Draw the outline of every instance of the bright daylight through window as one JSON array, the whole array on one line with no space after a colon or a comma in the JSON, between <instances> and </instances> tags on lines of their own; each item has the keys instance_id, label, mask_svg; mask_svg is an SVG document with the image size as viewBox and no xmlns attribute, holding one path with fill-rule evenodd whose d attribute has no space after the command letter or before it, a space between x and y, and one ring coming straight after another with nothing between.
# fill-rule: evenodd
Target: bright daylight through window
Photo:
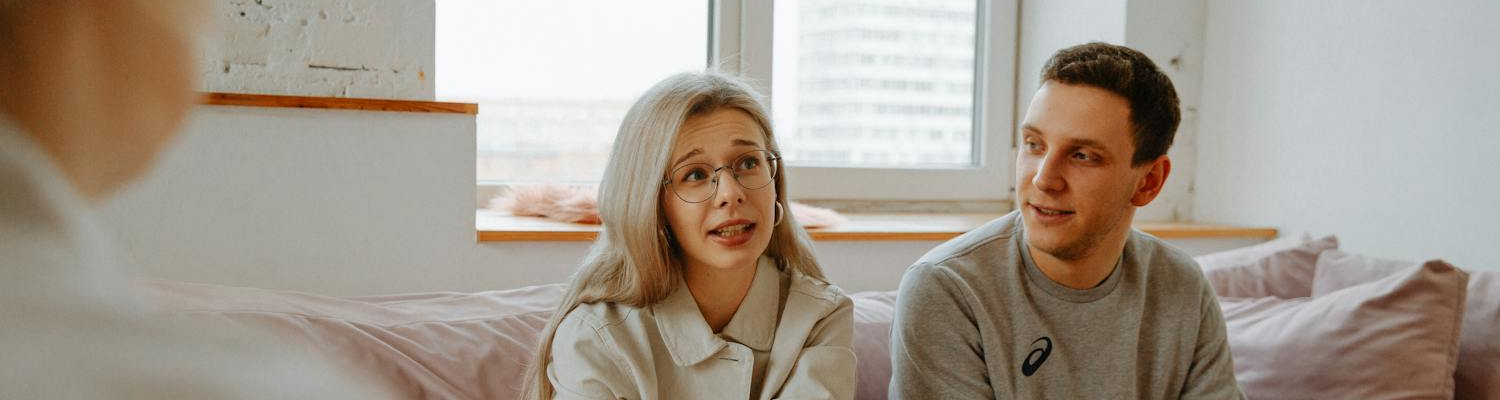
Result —
<instances>
[{"instance_id":1,"label":"bright daylight through window","mask_svg":"<svg viewBox=\"0 0 1500 400\"><path fill-rule=\"evenodd\" d=\"M628 106L649 86L674 72L700 70L710 63L709 1L653 0L610 2L572 0L528 1L438 0L437 93L439 100L479 103L477 178L489 182L596 182L601 174L614 136ZM743 37L743 41L773 40L772 111L785 162L792 167L961 168L980 164L976 127L976 30L979 11L975 0L777 0L774 12L774 37Z\"/></svg>"}]
</instances>

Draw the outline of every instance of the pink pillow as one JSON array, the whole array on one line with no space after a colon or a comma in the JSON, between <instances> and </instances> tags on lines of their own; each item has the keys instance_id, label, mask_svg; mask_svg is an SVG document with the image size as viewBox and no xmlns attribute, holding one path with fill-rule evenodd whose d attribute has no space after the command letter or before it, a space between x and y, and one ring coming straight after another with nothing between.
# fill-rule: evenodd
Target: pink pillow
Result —
<instances>
[{"instance_id":1,"label":"pink pillow","mask_svg":"<svg viewBox=\"0 0 1500 400\"><path fill-rule=\"evenodd\" d=\"M268 329L288 340L390 384L402 399L509 399L519 397L520 384L538 336L564 291L561 284L475 293L438 293L356 298L339 298L292 292L160 281L144 283L166 311L255 328Z\"/></svg>"},{"instance_id":2,"label":"pink pillow","mask_svg":"<svg viewBox=\"0 0 1500 400\"><path fill-rule=\"evenodd\" d=\"M1409 268L1377 281L1360 284L1312 298L1288 299L1265 297L1254 299L1221 299L1238 381L1248 397L1254 399L1303 399L1356 398L1360 399L1451 398L1455 390L1453 381L1467 274L1445 263L1436 261Z\"/></svg>"},{"instance_id":3,"label":"pink pillow","mask_svg":"<svg viewBox=\"0 0 1500 400\"><path fill-rule=\"evenodd\" d=\"M1338 248L1338 239L1331 235L1316 240L1297 243L1280 239L1254 246L1196 257L1196 261L1203 267L1205 276L1218 296L1251 298L1272 297L1287 299L1310 296L1318 253Z\"/></svg>"},{"instance_id":4,"label":"pink pillow","mask_svg":"<svg viewBox=\"0 0 1500 400\"><path fill-rule=\"evenodd\" d=\"M1454 378L1456 384L1455 399L1500 399L1500 272L1492 271L1470 271L1456 374ZM1373 258L1330 250L1318 259L1318 271L1312 288L1315 296L1389 276L1417 264L1413 262Z\"/></svg>"},{"instance_id":5,"label":"pink pillow","mask_svg":"<svg viewBox=\"0 0 1500 400\"><path fill-rule=\"evenodd\" d=\"M894 315L896 292L862 292L851 295L855 307L854 314L854 347L857 363L856 399L868 400L887 399L889 382L891 375L891 358L889 352L890 329Z\"/></svg>"},{"instance_id":6,"label":"pink pillow","mask_svg":"<svg viewBox=\"0 0 1500 400\"><path fill-rule=\"evenodd\" d=\"M1204 268L1215 267L1223 267L1248 264L1277 252L1297 247L1312 240L1309 234L1305 233L1295 236L1286 236L1249 246L1202 255L1193 258Z\"/></svg>"}]
</instances>

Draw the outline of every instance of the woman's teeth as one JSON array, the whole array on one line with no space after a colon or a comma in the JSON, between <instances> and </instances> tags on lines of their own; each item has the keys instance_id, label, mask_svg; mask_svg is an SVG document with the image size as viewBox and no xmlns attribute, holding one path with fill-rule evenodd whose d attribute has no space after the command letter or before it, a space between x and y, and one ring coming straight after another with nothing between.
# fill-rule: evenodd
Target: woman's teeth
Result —
<instances>
[{"instance_id":1,"label":"woman's teeth","mask_svg":"<svg viewBox=\"0 0 1500 400\"><path fill-rule=\"evenodd\" d=\"M741 224L737 225L733 225L722 228L712 232L721 237L730 237L738 235L742 233L749 228L753 224Z\"/></svg>"}]
</instances>

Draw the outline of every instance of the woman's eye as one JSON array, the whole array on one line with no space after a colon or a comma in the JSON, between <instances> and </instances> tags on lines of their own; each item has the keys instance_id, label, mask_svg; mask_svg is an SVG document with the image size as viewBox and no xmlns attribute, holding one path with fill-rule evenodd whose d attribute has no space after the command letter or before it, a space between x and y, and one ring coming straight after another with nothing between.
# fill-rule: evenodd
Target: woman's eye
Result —
<instances>
[{"instance_id":1,"label":"woman's eye","mask_svg":"<svg viewBox=\"0 0 1500 400\"><path fill-rule=\"evenodd\" d=\"M700 169L692 169L684 173L680 181L685 182L691 182L700 181L707 178L707 174L704 170Z\"/></svg>"},{"instance_id":2,"label":"woman's eye","mask_svg":"<svg viewBox=\"0 0 1500 400\"><path fill-rule=\"evenodd\" d=\"M761 164L759 159L752 157L747 157L740 160L737 166L738 170L749 170L753 169L757 167Z\"/></svg>"},{"instance_id":3,"label":"woman's eye","mask_svg":"<svg viewBox=\"0 0 1500 400\"><path fill-rule=\"evenodd\" d=\"M1025 148L1029 150L1035 150L1039 148L1040 144L1036 142L1032 141L1026 141L1024 144Z\"/></svg>"}]
</instances>

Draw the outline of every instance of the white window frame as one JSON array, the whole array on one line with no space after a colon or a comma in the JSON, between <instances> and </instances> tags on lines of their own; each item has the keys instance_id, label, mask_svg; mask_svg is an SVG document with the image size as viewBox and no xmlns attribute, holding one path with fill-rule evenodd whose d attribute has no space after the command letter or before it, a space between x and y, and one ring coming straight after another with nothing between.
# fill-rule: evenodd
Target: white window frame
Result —
<instances>
[{"instance_id":1,"label":"white window frame","mask_svg":"<svg viewBox=\"0 0 1500 400\"><path fill-rule=\"evenodd\" d=\"M981 30L976 31L977 64L975 81L976 85L974 131L983 135L973 152L978 166L947 169L922 169L789 166L787 175L791 193L798 199L896 200L1008 200L1012 198L1016 109L1018 0L977 0ZM710 40L716 43L710 50L710 65L749 78L774 104L776 97L771 91L773 56L774 1L758 0L711 0Z\"/></svg>"},{"instance_id":2,"label":"white window frame","mask_svg":"<svg viewBox=\"0 0 1500 400\"><path fill-rule=\"evenodd\" d=\"M976 31L977 61L975 108L976 114L973 131L984 135L973 151L978 166L943 169L925 169L788 166L788 184L795 199L859 200L970 200L1011 201L1014 188L1013 167L1017 124L1017 89L1019 0L977 0L981 30ZM774 104L776 95L772 93L774 0L708 0L710 5L708 65L749 78ZM493 181L480 181L477 185L477 206L482 209L507 184Z\"/></svg>"}]
</instances>

